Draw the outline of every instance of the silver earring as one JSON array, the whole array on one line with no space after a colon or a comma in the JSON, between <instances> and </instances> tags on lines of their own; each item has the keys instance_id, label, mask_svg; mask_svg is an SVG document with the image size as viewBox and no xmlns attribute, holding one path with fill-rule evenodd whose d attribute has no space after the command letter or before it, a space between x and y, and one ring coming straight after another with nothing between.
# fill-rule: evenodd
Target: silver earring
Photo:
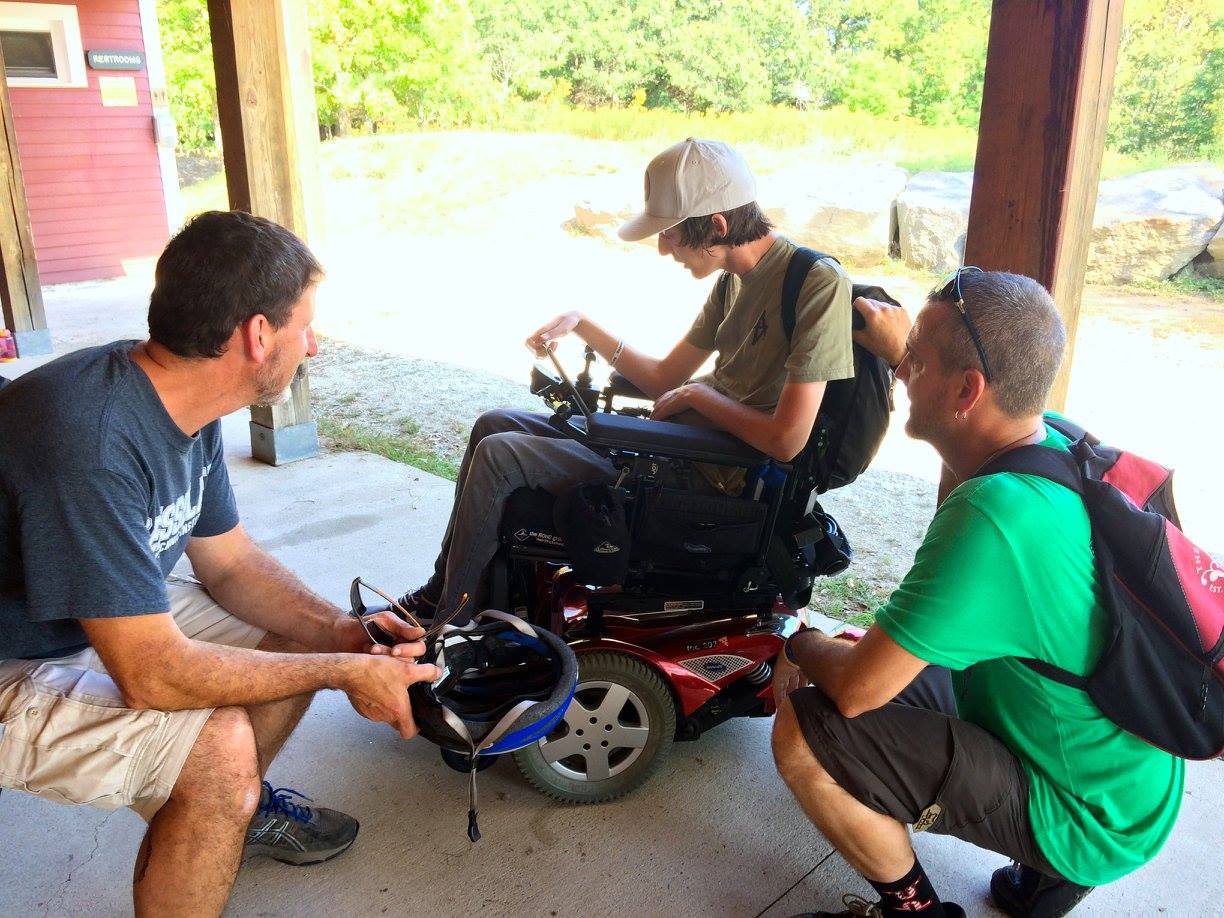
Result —
<instances>
[{"instance_id":1,"label":"silver earring","mask_svg":"<svg viewBox=\"0 0 1224 918\"><path fill-rule=\"evenodd\" d=\"M955 413L955 420L963 420L967 417L959 409Z\"/></svg>"}]
</instances>

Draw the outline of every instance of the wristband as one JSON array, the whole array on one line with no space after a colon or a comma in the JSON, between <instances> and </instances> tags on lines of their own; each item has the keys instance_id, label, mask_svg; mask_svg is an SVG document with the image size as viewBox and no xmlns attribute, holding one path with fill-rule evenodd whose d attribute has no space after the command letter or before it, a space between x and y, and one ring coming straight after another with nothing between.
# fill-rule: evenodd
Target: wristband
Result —
<instances>
[{"instance_id":1,"label":"wristband","mask_svg":"<svg viewBox=\"0 0 1224 918\"><path fill-rule=\"evenodd\" d=\"M614 366L624 350L625 344L622 338L618 343L613 353L609 362L609 366Z\"/></svg>"},{"instance_id":2,"label":"wristband","mask_svg":"<svg viewBox=\"0 0 1224 918\"><path fill-rule=\"evenodd\" d=\"M803 634L806 629L801 629L788 637L785 641L783 647L783 654L786 660L794 666L799 667L800 665L793 653L792 647L792 643L799 635Z\"/></svg>"}]
</instances>

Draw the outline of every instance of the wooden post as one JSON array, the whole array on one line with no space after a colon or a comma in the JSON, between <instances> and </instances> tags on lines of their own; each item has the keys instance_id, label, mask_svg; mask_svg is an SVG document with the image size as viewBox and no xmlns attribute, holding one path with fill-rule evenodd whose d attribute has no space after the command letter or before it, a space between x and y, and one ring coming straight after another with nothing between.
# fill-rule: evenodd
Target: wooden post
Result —
<instances>
[{"instance_id":1,"label":"wooden post","mask_svg":"<svg viewBox=\"0 0 1224 918\"><path fill-rule=\"evenodd\" d=\"M1031 276L1050 289L1066 325L1068 341L1063 364L1051 394L1049 406L1060 410L1065 404L1082 296L1086 258L1092 230L1106 126L1119 45L1123 0L994 0L992 12L974 179L964 261L988 270L1004 270Z\"/></svg>"},{"instance_id":2,"label":"wooden post","mask_svg":"<svg viewBox=\"0 0 1224 918\"><path fill-rule=\"evenodd\" d=\"M0 140L0 263L0 302L4 326L12 332L20 357L52 353L51 338L47 326L35 260L28 210L18 152L2 52L0 50L0 121L3 125Z\"/></svg>"},{"instance_id":3,"label":"wooden post","mask_svg":"<svg viewBox=\"0 0 1224 918\"><path fill-rule=\"evenodd\" d=\"M289 228L308 243L320 238L321 200L318 161L318 138L305 3L300 0L208 0L225 170L231 208L259 215ZM310 411L308 365L302 363L294 379L291 400L281 407L251 407L252 453L257 458L276 466L318 453L317 428Z\"/></svg>"}]
</instances>

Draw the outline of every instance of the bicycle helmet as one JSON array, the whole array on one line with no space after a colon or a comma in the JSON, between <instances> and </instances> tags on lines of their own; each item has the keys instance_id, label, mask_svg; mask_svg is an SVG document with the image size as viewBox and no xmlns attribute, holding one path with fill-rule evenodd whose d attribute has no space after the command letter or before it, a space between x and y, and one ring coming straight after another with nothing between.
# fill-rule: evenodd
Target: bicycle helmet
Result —
<instances>
[{"instance_id":1,"label":"bicycle helmet","mask_svg":"<svg viewBox=\"0 0 1224 918\"><path fill-rule=\"evenodd\" d=\"M447 625L427 642L426 651L419 661L438 665L442 676L434 683L417 683L408 688L413 714L421 736L444 748L470 756L468 837L473 842L479 840L475 778L479 757L511 752L543 739L559 722L574 695L577 679L576 655L562 639L544 629L533 627L518 617L496 610L485 610L461 627Z\"/></svg>"}]
</instances>

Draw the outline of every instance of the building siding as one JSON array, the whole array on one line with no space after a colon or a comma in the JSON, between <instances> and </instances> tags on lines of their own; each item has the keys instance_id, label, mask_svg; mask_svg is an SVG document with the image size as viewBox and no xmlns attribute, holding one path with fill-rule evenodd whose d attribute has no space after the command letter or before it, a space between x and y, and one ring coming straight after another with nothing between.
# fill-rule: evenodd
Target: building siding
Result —
<instances>
[{"instance_id":1,"label":"building siding","mask_svg":"<svg viewBox=\"0 0 1224 918\"><path fill-rule=\"evenodd\" d=\"M152 108L147 71L87 71L88 88L10 88L14 128L27 197L37 266L43 285L126 275L125 263L156 258L169 236L157 147L153 137ZM83 50L145 51L137 0L79 0L77 5ZM98 76L134 77L138 103L137 107L103 107Z\"/></svg>"}]
</instances>

